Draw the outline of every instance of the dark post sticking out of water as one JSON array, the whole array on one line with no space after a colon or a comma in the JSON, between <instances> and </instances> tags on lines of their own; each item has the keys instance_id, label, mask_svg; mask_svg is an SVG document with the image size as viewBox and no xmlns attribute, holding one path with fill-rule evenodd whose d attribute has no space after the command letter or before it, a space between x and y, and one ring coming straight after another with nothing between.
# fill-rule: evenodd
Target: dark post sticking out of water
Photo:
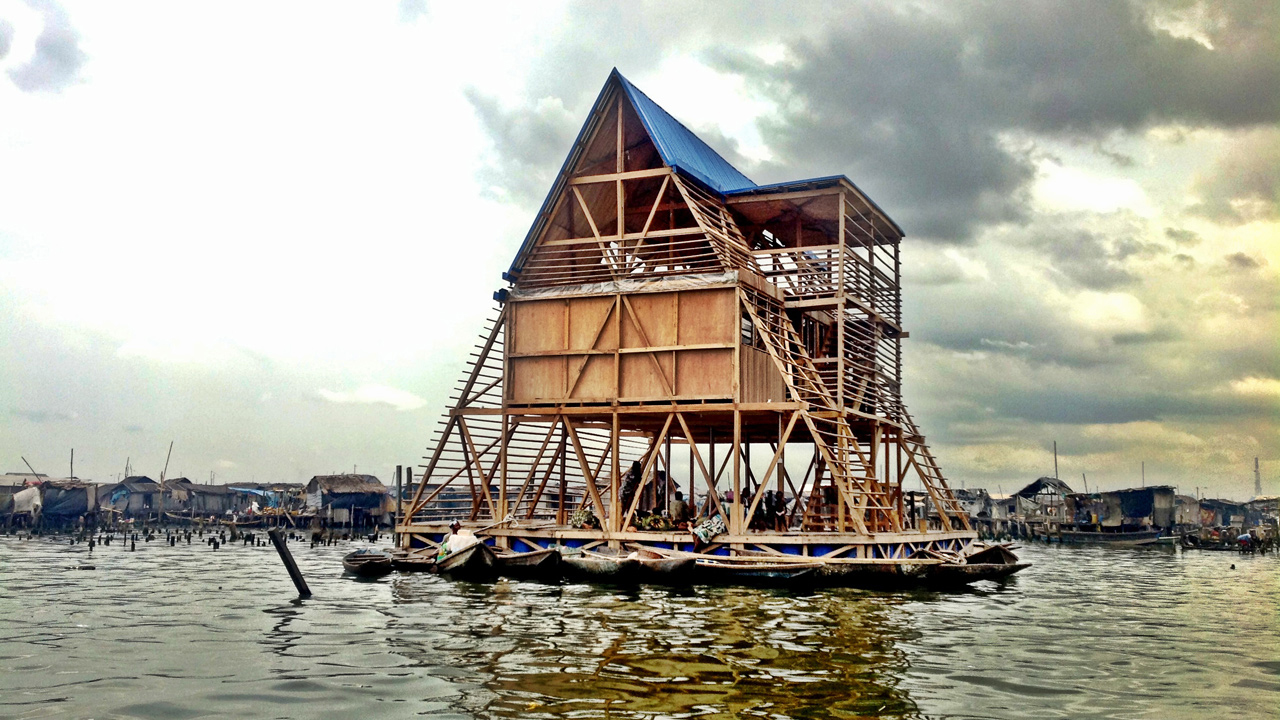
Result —
<instances>
[{"instance_id":1,"label":"dark post sticking out of water","mask_svg":"<svg viewBox=\"0 0 1280 720\"><path fill-rule=\"evenodd\" d=\"M393 531L401 523L403 488L402 481L403 475L402 466L396 466L395 472L396 494L396 504L395 515L393 525ZM398 548L400 536L398 532L394 532L395 544ZM409 466L410 474L412 471L412 466Z\"/></svg>"},{"instance_id":2,"label":"dark post sticking out of water","mask_svg":"<svg viewBox=\"0 0 1280 720\"><path fill-rule=\"evenodd\" d=\"M283 537L278 529L272 529L267 532L270 539L286 568L301 598L308 598L312 595L307 584L286 545Z\"/></svg>"}]
</instances>

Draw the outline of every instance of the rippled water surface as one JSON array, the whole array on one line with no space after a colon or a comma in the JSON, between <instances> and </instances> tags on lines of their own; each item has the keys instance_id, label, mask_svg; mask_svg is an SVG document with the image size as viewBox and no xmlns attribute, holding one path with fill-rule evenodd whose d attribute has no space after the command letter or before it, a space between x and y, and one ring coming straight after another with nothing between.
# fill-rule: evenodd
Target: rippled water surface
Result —
<instances>
[{"instance_id":1,"label":"rippled water surface","mask_svg":"<svg viewBox=\"0 0 1280 720\"><path fill-rule=\"evenodd\" d=\"M315 596L299 602L272 547L140 544L134 553L117 544L93 550L44 539L0 539L0 717L188 718L217 717L665 718L670 717L1274 718L1280 715L1280 559L1223 553L1029 547L1019 553L1035 565L1002 586L985 582L964 593L876 593L842 589L799 593L732 588L636 589L504 581L488 584L459 583L420 573L364 582L341 577L340 558L351 546L319 548L290 544ZM89 562L95 570L68 569Z\"/></svg>"}]
</instances>

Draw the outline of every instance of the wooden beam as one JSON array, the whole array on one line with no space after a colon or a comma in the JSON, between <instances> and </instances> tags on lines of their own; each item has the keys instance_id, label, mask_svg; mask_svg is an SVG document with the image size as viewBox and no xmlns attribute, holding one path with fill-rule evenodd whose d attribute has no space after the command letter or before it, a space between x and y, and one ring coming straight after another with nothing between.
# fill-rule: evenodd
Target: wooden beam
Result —
<instances>
[{"instance_id":1,"label":"wooden beam","mask_svg":"<svg viewBox=\"0 0 1280 720\"><path fill-rule=\"evenodd\" d=\"M779 443L767 469L763 475L746 514L749 523L764 494L766 488L769 475L779 463L784 455L786 443L796 423L797 414L793 413L784 431L780 436Z\"/></svg>"},{"instance_id":2,"label":"wooden beam","mask_svg":"<svg viewBox=\"0 0 1280 720\"><path fill-rule=\"evenodd\" d=\"M718 513L724 518L724 513L713 482L709 473L696 447L696 443L692 441L693 435L689 427L682 414L675 412L675 417L679 422L686 437L690 440L689 444L690 450L708 486L708 492ZM691 503L694 498L690 498Z\"/></svg>"},{"instance_id":3,"label":"wooden beam","mask_svg":"<svg viewBox=\"0 0 1280 720\"><path fill-rule=\"evenodd\" d=\"M572 422L565 418L564 425L567 431L580 465L583 476L592 501L598 515L604 515L604 507L595 482L595 477L591 472L579 439ZM604 528L604 518L600 518L602 529Z\"/></svg>"},{"instance_id":4,"label":"wooden beam","mask_svg":"<svg viewBox=\"0 0 1280 720\"><path fill-rule=\"evenodd\" d=\"M467 425L463 418L459 417L458 422L464 437L477 473L480 484L483 497L489 508L491 514L495 520L500 519L498 515L492 498L489 489L489 479L485 474L479 458L475 451L475 444L472 438Z\"/></svg>"},{"instance_id":5,"label":"wooden beam","mask_svg":"<svg viewBox=\"0 0 1280 720\"><path fill-rule=\"evenodd\" d=\"M632 180L653 177L664 177L669 176L671 172L668 167L590 175L576 177L569 180L569 185L583 185L605 183L626 180Z\"/></svg>"}]
</instances>

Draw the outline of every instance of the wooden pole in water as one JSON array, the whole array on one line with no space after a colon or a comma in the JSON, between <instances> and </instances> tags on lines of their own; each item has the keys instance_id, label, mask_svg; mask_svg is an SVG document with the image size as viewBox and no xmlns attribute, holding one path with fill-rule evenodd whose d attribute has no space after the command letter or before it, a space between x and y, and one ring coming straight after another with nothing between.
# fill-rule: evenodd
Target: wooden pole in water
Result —
<instances>
[{"instance_id":1,"label":"wooden pole in water","mask_svg":"<svg viewBox=\"0 0 1280 720\"><path fill-rule=\"evenodd\" d=\"M267 532L270 539L286 568L301 598L308 598L312 595L307 584L295 562L281 534L280 530L272 529Z\"/></svg>"},{"instance_id":2,"label":"wooden pole in water","mask_svg":"<svg viewBox=\"0 0 1280 720\"><path fill-rule=\"evenodd\" d=\"M395 516L393 524L393 534L395 546L399 547L399 535L396 531L401 522L403 487L402 481L403 475L402 466L396 466L395 476L396 486L396 503ZM409 469L411 473L411 465Z\"/></svg>"}]
</instances>

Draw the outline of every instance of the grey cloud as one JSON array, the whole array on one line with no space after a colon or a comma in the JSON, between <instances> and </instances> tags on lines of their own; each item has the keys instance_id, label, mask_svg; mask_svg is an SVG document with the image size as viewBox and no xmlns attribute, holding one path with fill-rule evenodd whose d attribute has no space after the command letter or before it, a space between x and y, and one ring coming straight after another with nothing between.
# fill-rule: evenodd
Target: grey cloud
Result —
<instances>
[{"instance_id":1,"label":"grey cloud","mask_svg":"<svg viewBox=\"0 0 1280 720\"><path fill-rule=\"evenodd\" d=\"M1196 264L1193 257L1184 253L1180 253L1173 255L1173 259L1185 267L1192 267Z\"/></svg>"},{"instance_id":2,"label":"grey cloud","mask_svg":"<svg viewBox=\"0 0 1280 720\"><path fill-rule=\"evenodd\" d=\"M1202 239L1198 233L1190 230L1175 228L1165 228L1165 236L1172 240L1180 247L1187 247L1196 245L1200 243Z\"/></svg>"},{"instance_id":3,"label":"grey cloud","mask_svg":"<svg viewBox=\"0 0 1280 720\"><path fill-rule=\"evenodd\" d=\"M0 61L7 55L11 48L14 31L13 25L4 19L0 19Z\"/></svg>"},{"instance_id":4,"label":"grey cloud","mask_svg":"<svg viewBox=\"0 0 1280 720\"><path fill-rule=\"evenodd\" d=\"M568 113L559 101L548 99L529 108L507 109L502 107L496 99L469 87L465 93L479 120L494 142L494 154L490 164L481 174L481 179L506 190L512 199L527 205L539 202L544 197L574 138L578 121Z\"/></svg>"},{"instance_id":5,"label":"grey cloud","mask_svg":"<svg viewBox=\"0 0 1280 720\"><path fill-rule=\"evenodd\" d=\"M25 64L8 71L9 77L19 89L28 92L56 92L76 82L81 68L87 59L85 53L79 48L79 36L70 23L64 10L53 2L37 1L28 3L43 12L44 27L35 42L35 50L31 59Z\"/></svg>"},{"instance_id":6,"label":"grey cloud","mask_svg":"<svg viewBox=\"0 0 1280 720\"><path fill-rule=\"evenodd\" d=\"M1035 3L966 5L962 13L952 5L909 6L859 5L829 19L829 31L815 39L787 40L794 61L774 66L742 54L721 53L719 67L746 75L754 86L778 100L784 112L764 125L769 142L783 153L782 163L801 166L815 176L845 170L898 218L909 234L951 241L966 241L981 225L1026 217L1026 189L1033 177L1027 153L1009 145L1009 134L1032 133L1069 139L1104 138L1117 131L1131 131L1166 122L1238 127L1274 121L1280 113L1280 44L1274 5L1265 3L1221 17L1211 34L1216 50L1152 29L1145 14L1126 2L1077 4Z\"/></svg>"},{"instance_id":7,"label":"grey cloud","mask_svg":"<svg viewBox=\"0 0 1280 720\"><path fill-rule=\"evenodd\" d=\"M1271 128L1250 133L1234 142L1209 172L1196 179L1195 188L1201 196L1200 202L1192 207L1192 211L1215 220L1236 223L1280 218L1280 129Z\"/></svg>"},{"instance_id":8,"label":"grey cloud","mask_svg":"<svg viewBox=\"0 0 1280 720\"><path fill-rule=\"evenodd\" d=\"M122 426L123 431L129 433L133 434L142 433L144 430L143 426L134 424Z\"/></svg>"},{"instance_id":9,"label":"grey cloud","mask_svg":"<svg viewBox=\"0 0 1280 720\"><path fill-rule=\"evenodd\" d=\"M1067 215L1058 217L1048 216L1029 228L1031 232L1029 245L1043 251L1055 270L1072 284L1096 290L1110 290L1131 284L1138 278L1124 263L1130 257L1148 257L1163 250L1159 245L1139 241L1132 237L1141 231L1141 224L1135 220L1119 216L1095 220L1092 215Z\"/></svg>"},{"instance_id":10,"label":"grey cloud","mask_svg":"<svg viewBox=\"0 0 1280 720\"><path fill-rule=\"evenodd\" d=\"M1142 345L1174 341L1182 338L1183 334L1170 327L1164 327L1148 332L1116 334L1112 338L1112 342L1118 345Z\"/></svg>"},{"instance_id":11,"label":"grey cloud","mask_svg":"<svg viewBox=\"0 0 1280 720\"><path fill-rule=\"evenodd\" d=\"M1266 264L1264 260L1259 259L1242 252L1237 252L1225 256L1226 263L1234 269L1243 270L1251 270L1259 268Z\"/></svg>"}]
</instances>

